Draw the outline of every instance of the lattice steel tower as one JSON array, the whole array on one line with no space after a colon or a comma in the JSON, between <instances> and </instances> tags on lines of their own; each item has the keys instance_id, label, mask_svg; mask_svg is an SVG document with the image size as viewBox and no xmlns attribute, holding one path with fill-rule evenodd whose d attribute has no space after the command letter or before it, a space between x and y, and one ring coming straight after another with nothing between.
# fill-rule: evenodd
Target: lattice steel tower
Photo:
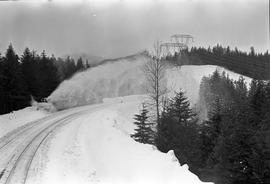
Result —
<instances>
[{"instance_id":1,"label":"lattice steel tower","mask_svg":"<svg viewBox=\"0 0 270 184\"><path fill-rule=\"evenodd\" d=\"M193 36L186 34L175 34L170 37L171 39L171 41L169 42L163 43L159 46L162 48L160 48L163 54L163 55L174 54L175 52L180 53L181 50L187 49L189 44L193 42L194 42L194 40Z\"/></svg>"}]
</instances>

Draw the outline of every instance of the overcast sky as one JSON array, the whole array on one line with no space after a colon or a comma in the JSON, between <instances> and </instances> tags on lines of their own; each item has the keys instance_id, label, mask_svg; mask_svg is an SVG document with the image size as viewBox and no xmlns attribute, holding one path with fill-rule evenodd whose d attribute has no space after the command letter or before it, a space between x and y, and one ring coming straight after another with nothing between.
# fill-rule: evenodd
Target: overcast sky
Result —
<instances>
[{"instance_id":1,"label":"overcast sky","mask_svg":"<svg viewBox=\"0 0 270 184\"><path fill-rule=\"evenodd\" d=\"M241 49L245 49L249 50L250 46L254 46L255 50L262 51L269 49L269 7L268 0L182 0L176 1L148 0L120 0L95 1L81 0L72 0L72 2L66 3L56 2L62 0L51 0L51 2L44 1L37 3L30 0L23 1L0 2L0 52L4 53L10 41L20 55L26 46L39 51L45 49L49 54L53 53L57 56L68 54L83 52L93 55L100 56L107 58L123 56L135 53L144 49L151 48L155 40L169 41L170 35L178 33L184 33L193 35L195 39L193 44L199 46L212 46L220 43L225 46L237 47Z\"/></svg>"}]
</instances>

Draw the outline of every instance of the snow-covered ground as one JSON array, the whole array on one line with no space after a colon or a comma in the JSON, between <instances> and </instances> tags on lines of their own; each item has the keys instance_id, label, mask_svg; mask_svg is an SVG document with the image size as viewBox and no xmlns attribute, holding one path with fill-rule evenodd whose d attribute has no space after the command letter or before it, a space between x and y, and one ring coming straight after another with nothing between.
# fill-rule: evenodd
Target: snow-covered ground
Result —
<instances>
[{"instance_id":1,"label":"snow-covered ground","mask_svg":"<svg viewBox=\"0 0 270 184\"><path fill-rule=\"evenodd\" d=\"M83 115L79 117L56 133L47 143L50 145L49 149L41 148L38 154L34 159L30 174L29 183L85 183L118 184L149 184L180 183L191 184L202 183L197 176L190 172L187 165L180 166L172 151L166 154L160 152L150 145L141 144L134 141L130 136L134 129L133 119L133 115L139 111L141 104L145 97L143 96L131 96L105 100L103 107ZM43 155L47 155L46 159ZM36 172L42 170L42 172Z\"/></svg>"},{"instance_id":2,"label":"snow-covered ground","mask_svg":"<svg viewBox=\"0 0 270 184\"><path fill-rule=\"evenodd\" d=\"M11 177L10 182L15 181L19 183L24 180L27 183L58 183L90 183L113 184L132 183L130 184L169 183L182 183L191 184L202 183L197 176L191 173L186 165L180 166L172 151L166 154L160 152L150 145L141 144L134 141L130 136L134 130L133 118L134 114L138 112L141 107L141 103L145 100L145 96L134 96L121 97L109 99L104 99L104 103L100 104L80 107L71 109L57 113L53 113L37 122L41 126L30 127L25 130L23 134L18 134L17 140L10 143L11 145L4 149L0 148L1 155L0 162L0 170L6 169L4 174L8 174L13 162L16 167L13 173L12 177L19 177L15 179ZM48 138L42 138L42 131L44 125L57 123L61 119L66 125L50 130ZM15 122L22 117L22 112L14 112ZM24 115L38 114L40 111L32 112L26 109ZM4 175L0 183L4 182L8 176ZM14 149L14 156L5 153L6 149L10 154ZM4 167L6 162L9 167ZM35 147L32 151L32 146Z\"/></svg>"},{"instance_id":3,"label":"snow-covered ground","mask_svg":"<svg viewBox=\"0 0 270 184\"><path fill-rule=\"evenodd\" d=\"M35 107L28 107L21 110L16 111L3 115L0 116L0 138L2 137L11 131L28 123L44 117L48 115L48 113L42 110L37 110L37 108Z\"/></svg>"}]
</instances>

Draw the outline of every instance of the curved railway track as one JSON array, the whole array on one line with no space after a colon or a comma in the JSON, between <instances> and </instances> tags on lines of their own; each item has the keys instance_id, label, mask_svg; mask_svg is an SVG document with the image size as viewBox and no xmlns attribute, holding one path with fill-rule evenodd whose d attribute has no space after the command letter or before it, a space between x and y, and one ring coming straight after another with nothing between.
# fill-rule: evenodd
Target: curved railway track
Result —
<instances>
[{"instance_id":1,"label":"curved railway track","mask_svg":"<svg viewBox=\"0 0 270 184\"><path fill-rule=\"evenodd\" d=\"M29 123L17 130L12 131L12 133L6 136L0 140L0 153L1 155L6 151L12 147L11 144L18 142L14 149L8 152L6 163L0 165L0 184L12 184L14 183L23 184L27 182L27 179L32 162L37 152L40 147L44 142L54 131L63 126L69 123L85 112L74 112L76 113L69 114L57 119L55 116L51 117L51 116L43 118L40 120ZM21 135L24 138L18 140Z\"/></svg>"}]
</instances>

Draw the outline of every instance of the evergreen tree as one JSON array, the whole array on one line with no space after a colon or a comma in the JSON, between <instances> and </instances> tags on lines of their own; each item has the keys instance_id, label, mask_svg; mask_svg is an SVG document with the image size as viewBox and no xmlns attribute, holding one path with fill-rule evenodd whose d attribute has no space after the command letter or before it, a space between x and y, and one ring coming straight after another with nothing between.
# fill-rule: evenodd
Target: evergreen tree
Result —
<instances>
[{"instance_id":1,"label":"evergreen tree","mask_svg":"<svg viewBox=\"0 0 270 184\"><path fill-rule=\"evenodd\" d=\"M86 61L85 67L86 69L90 68L90 65L88 59Z\"/></svg>"},{"instance_id":2,"label":"evergreen tree","mask_svg":"<svg viewBox=\"0 0 270 184\"><path fill-rule=\"evenodd\" d=\"M77 60L76 70L79 71L83 70L84 68L83 61L81 57Z\"/></svg>"},{"instance_id":3,"label":"evergreen tree","mask_svg":"<svg viewBox=\"0 0 270 184\"><path fill-rule=\"evenodd\" d=\"M55 58L53 57L49 58L46 54L44 50L41 54L41 56L39 62L39 73L38 77L39 81L39 100L41 100L43 98L48 97L51 93L57 86L59 83L59 81L57 77L57 69L54 62L55 62Z\"/></svg>"},{"instance_id":4,"label":"evergreen tree","mask_svg":"<svg viewBox=\"0 0 270 184\"><path fill-rule=\"evenodd\" d=\"M10 44L6 52L6 54L3 63L3 81L2 85L4 93L5 104L4 111L5 113L8 112L22 108L28 105L30 101L30 96L27 90L26 83L25 85L24 79L19 61L19 57L16 54L11 44Z\"/></svg>"},{"instance_id":5,"label":"evergreen tree","mask_svg":"<svg viewBox=\"0 0 270 184\"><path fill-rule=\"evenodd\" d=\"M65 61L65 78L67 79L71 77L76 71L76 66L74 60L68 56Z\"/></svg>"},{"instance_id":6,"label":"evergreen tree","mask_svg":"<svg viewBox=\"0 0 270 184\"><path fill-rule=\"evenodd\" d=\"M245 80L243 76L240 76L238 80L239 81L235 81L235 88L236 94L235 92L236 97L235 95L235 99L237 102L237 104L247 104L247 100L248 92L247 86Z\"/></svg>"},{"instance_id":7,"label":"evergreen tree","mask_svg":"<svg viewBox=\"0 0 270 184\"><path fill-rule=\"evenodd\" d=\"M170 105L169 106L169 112L172 116L173 117L177 118L178 123L183 123L181 124L187 125L187 124L192 117L194 117L194 115L191 110L189 101L188 101L187 97L184 96L184 93L181 89L180 91L176 93L174 97L169 101Z\"/></svg>"},{"instance_id":8,"label":"evergreen tree","mask_svg":"<svg viewBox=\"0 0 270 184\"><path fill-rule=\"evenodd\" d=\"M60 82L61 82L66 78L65 73L65 63L63 59L62 58L58 58L55 62L55 65L57 69L57 77L59 81Z\"/></svg>"},{"instance_id":9,"label":"evergreen tree","mask_svg":"<svg viewBox=\"0 0 270 184\"><path fill-rule=\"evenodd\" d=\"M265 96L264 83L261 81L257 81L255 88L254 94L251 94L250 99L250 104L254 114L254 121L260 121L263 116L262 112L263 108L263 105L265 101Z\"/></svg>"},{"instance_id":10,"label":"evergreen tree","mask_svg":"<svg viewBox=\"0 0 270 184\"><path fill-rule=\"evenodd\" d=\"M192 167L198 161L196 156L198 149L196 146L198 139L198 134L196 126L197 119L195 118L195 114L191 111L190 106L188 99L184 96L184 92L180 90L169 102L166 112L165 110L161 115L160 124L157 125L156 145L159 150L163 152L167 152L170 150L174 150L176 156L181 164L189 163L189 166Z\"/></svg>"},{"instance_id":11,"label":"evergreen tree","mask_svg":"<svg viewBox=\"0 0 270 184\"><path fill-rule=\"evenodd\" d=\"M35 59L34 53L31 53L29 49L30 48L26 48L21 58L21 63L22 71L24 78L24 82L25 80L28 89L31 95L35 97L37 93L37 87L36 64L34 59Z\"/></svg>"},{"instance_id":12,"label":"evergreen tree","mask_svg":"<svg viewBox=\"0 0 270 184\"><path fill-rule=\"evenodd\" d=\"M174 121L170 115L166 112L162 112L160 122L157 126L157 134L155 139L155 143L158 149L162 152L166 153L170 150L173 150L176 146L174 141L172 140L178 139L175 137L175 133L176 129L175 130L176 125L176 121Z\"/></svg>"},{"instance_id":13,"label":"evergreen tree","mask_svg":"<svg viewBox=\"0 0 270 184\"><path fill-rule=\"evenodd\" d=\"M200 147L201 151L201 164L206 167L209 168L213 167L214 164L215 166L215 159L213 153L215 147L217 143L219 137L221 133L221 127L222 119L221 106L220 99L216 98L214 103L213 103L209 113L208 114L209 120L203 122L203 126L201 128L201 133L202 131L201 138L200 138L202 142Z\"/></svg>"},{"instance_id":14,"label":"evergreen tree","mask_svg":"<svg viewBox=\"0 0 270 184\"><path fill-rule=\"evenodd\" d=\"M1 55L1 52L0 54L0 114L6 113L5 112L5 106L6 102L5 95L4 87L3 85L5 80L3 68L4 64L3 66L3 59Z\"/></svg>"},{"instance_id":15,"label":"evergreen tree","mask_svg":"<svg viewBox=\"0 0 270 184\"><path fill-rule=\"evenodd\" d=\"M136 114L134 119L137 120L133 123L138 126L137 127L135 130L136 131L131 137L138 142L146 144L153 144L154 131L152 129L152 125L148 120L148 112L149 112L146 108L145 103L144 105L143 103L141 112L140 114Z\"/></svg>"},{"instance_id":16,"label":"evergreen tree","mask_svg":"<svg viewBox=\"0 0 270 184\"><path fill-rule=\"evenodd\" d=\"M250 46L250 51L249 55L254 57L255 55L255 50L253 46L251 48Z\"/></svg>"}]
</instances>

